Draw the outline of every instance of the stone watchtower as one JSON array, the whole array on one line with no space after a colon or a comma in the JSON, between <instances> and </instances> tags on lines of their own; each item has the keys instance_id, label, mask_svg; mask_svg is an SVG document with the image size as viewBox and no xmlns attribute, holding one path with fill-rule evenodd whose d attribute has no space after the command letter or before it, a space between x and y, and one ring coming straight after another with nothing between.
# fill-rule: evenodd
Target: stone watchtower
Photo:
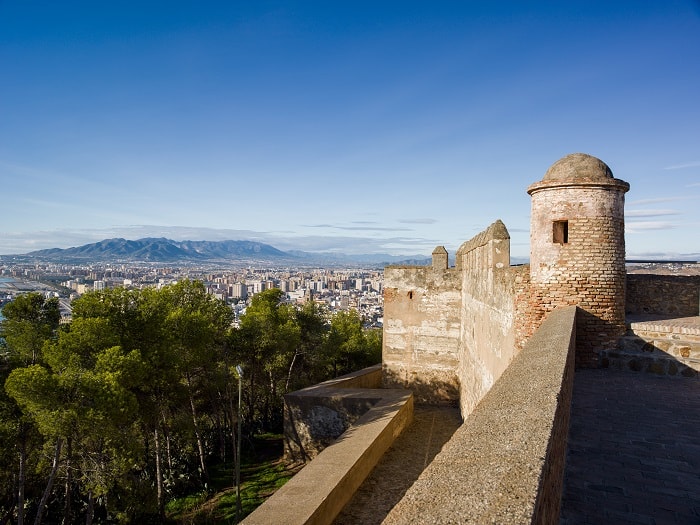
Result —
<instances>
[{"instance_id":1,"label":"stone watchtower","mask_svg":"<svg viewBox=\"0 0 700 525\"><path fill-rule=\"evenodd\" d=\"M604 162L587 154L575 153L562 158L550 167L541 181L531 185L527 190L531 197L531 248L530 255L531 305L536 305L537 312L530 312L540 318L557 306L578 305L581 309L577 318L577 364L581 366L598 366L598 350L612 347L625 330L625 284L624 195L629 189L629 183L614 178L610 169Z\"/></svg>"}]
</instances>

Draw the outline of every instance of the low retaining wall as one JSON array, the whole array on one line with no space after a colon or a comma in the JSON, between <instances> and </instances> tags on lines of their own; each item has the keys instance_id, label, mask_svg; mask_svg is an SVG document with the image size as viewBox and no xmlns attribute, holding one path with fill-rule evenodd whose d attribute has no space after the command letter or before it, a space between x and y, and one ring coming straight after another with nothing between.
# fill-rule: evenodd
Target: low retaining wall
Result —
<instances>
[{"instance_id":1,"label":"low retaining wall","mask_svg":"<svg viewBox=\"0 0 700 525\"><path fill-rule=\"evenodd\" d=\"M527 523L558 524L565 462L574 371L576 307L564 307L552 311L539 328L452 438L386 518L384 524L431 523L497 523L502 524Z\"/></svg>"},{"instance_id":2,"label":"low retaining wall","mask_svg":"<svg viewBox=\"0 0 700 525\"><path fill-rule=\"evenodd\" d=\"M647 274L627 274L626 314L648 314L671 315L675 317L690 317L700 315L700 276L663 275Z\"/></svg>"},{"instance_id":3,"label":"low retaining wall","mask_svg":"<svg viewBox=\"0 0 700 525\"><path fill-rule=\"evenodd\" d=\"M284 396L284 459L289 462L298 461L308 462L315 457L351 426L357 420L382 398L382 394L379 390L382 384L382 365L378 364L289 394Z\"/></svg>"},{"instance_id":4,"label":"low retaining wall","mask_svg":"<svg viewBox=\"0 0 700 525\"><path fill-rule=\"evenodd\" d=\"M336 430L352 420L351 426L328 447L317 451L315 458L272 496L241 523L248 525L268 525L276 523L291 525L312 525L331 524L392 443L411 422L413 415L413 396L408 390L367 388L381 383L381 365L360 371L285 396L285 413L294 415L285 425L290 424L296 437L288 441L308 455ZM319 416L315 422L303 419L314 414ZM365 414L358 413L366 407Z\"/></svg>"}]
</instances>

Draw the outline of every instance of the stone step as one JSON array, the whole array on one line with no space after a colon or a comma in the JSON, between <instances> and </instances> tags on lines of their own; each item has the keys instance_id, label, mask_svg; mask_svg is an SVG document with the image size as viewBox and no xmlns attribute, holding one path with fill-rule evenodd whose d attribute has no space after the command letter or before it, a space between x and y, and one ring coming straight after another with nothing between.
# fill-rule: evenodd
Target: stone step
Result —
<instances>
[{"instance_id":1,"label":"stone step","mask_svg":"<svg viewBox=\"0 0 700 525\"><path fill-rule=\"evenodd\" d=\"M629 322L627 326L629 335L630 332L646 339L661 339L680 340L700 343L700 321L698 317L686 318L655 320L644 320Z\"/></svg>"},{"instance_id":2,"label":"stone step","mask_svg":"<svg viewBox=\"0 0 700 525\"><path fill-rule=\"evenodd\" d=\"M628 353L657 354L671 356L677 359L687 359L700 360L700 341L695 341L691 339L676 337L660 337L646 333L628 332L628 335L622 337L618 342L618 349Z\"/></svg>"},{"instance_id":3,"label":"stone step","mask_svg":"<svg viewBox=\"0 0 700 525\"><path fill-rule=\"evenodd\" d=\"M601 355L603 367L624 370L647 372L662 375L690 377L699 377L700 367L700 341L659 337L652 336L657 334L646 334L642 335L630 331L618 341L618 348L606 351Z\"/></svg>"}]
</instances>

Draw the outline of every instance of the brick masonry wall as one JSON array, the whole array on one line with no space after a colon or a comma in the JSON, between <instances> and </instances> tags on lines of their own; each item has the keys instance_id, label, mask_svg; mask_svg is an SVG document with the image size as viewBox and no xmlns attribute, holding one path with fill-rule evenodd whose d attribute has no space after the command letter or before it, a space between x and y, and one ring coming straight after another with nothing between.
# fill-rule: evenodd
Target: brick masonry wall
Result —
<instances>
[{"instance_id":1,"label":"brick masonry wall","mask_svg":"<svg viewBox=\"0 0 700 525\"><path fill-rule=\"evenodd\" d=\"M599 350L612 348L625 329L625 299L624 201L624 193L599 187L590 188L572 187L540 191L532 194L531 261L531 274L532 288L529 300L533 313L530 322L537 326L543 316L558 306L577 305L580 309L577 319L577 350L576 361L578 366L598 367ZM568 243L553 243L552 223L556 220L568 220Z\"/></svg>"},{"instance_id":2,"label":"brick masonry wall","mask_svg":"<svg viewBox=\"0 0 700 525\"><path fill-rule=\"evenodd\" d=\"M700 315L700 276L655 275L651 274L628 274L627 279L626 313L634 315L645 314L673 315L679 317L688 317Z\"/></svg>"}]
</instances>

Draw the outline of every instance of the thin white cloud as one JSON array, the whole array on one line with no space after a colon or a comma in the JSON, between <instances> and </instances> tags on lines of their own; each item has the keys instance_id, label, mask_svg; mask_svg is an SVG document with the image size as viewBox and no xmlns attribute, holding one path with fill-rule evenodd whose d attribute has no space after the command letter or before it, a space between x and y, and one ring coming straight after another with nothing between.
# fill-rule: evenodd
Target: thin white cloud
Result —
<instances>
[{"instance_id":1,"label":"thin white cloud","mask_svg":"<svg viewBox=\"0 0 700 525\"><path fill-rule=\"evenodd\" d=\"M651 260L655 259L662 260L675 260L700 261L700 253L696 252L692 253L670 252L629 252L625 255L627 259L647 259Z\"/></svg>"},{"instance_id":2,"label":"thin white cloud","mask_svg":"<svg viewBox=\"0 0 700 525\"><path fill-rule=\"evenodd\" d=\"M439 222L435 219L429 218L417 218L413 219L401 219L398 221L399 223L410 224L433 224L437 222Z\"/></svg>"},{"instance_id":3,"label":"thin white cloud","mask_svg":"<svg viewBox=\"0 0 700 525\"><path fill-rule=\"evenodd\" d=\"M392 227L381 227L359 226L355 227L347 226L349 227L338 226L333 227L336 229L350 231L410 231L414 230L410 228Z\"/></svg>"},{"instance_id":4,"label":"thin white cloud","mask_svg":"<svg viewBox=\"0 0 700 525\"><path fill-rule=\"evenodd\" d=\"M678 215L681 213L675 210L665 209L658 210L625 210L625 216L629 218L630 217L642 218L674 215Z\"/></svg>"},{"instance_id":5,"label":"thin white cloud","mask_svg":"<svg viewBox=\"0 0 700 525\"><path fill-rule=\"evenodd\" d=\"M626 223L625 228L626 233L633 234L653 230L668 230L676 228L678 226L672 222L664 221L634 221Z\"/></svg>"},{"instance_id":6,"label":"thin white cloud","mask_svg":"<svg viewBox=\"0 0 700 525\"><path fill-rule=\"evenodd\" d=\"M304 227L315 228L320 228L350 231L374 231L378 232L382 231L391 232L414 231L410 228L398 227L364 226L344 226L328 224L317 224L313 225L303 225ZM364 221L353 221L352 224L377 224L376 222Z\"/></svg>"},{"instance_id":7,"label":"thin white cloud","mask_svg":"<svg viewBox=\"0 0 700 525\"><path fill-rule=\"evenodd\" d=\"M696 167L700 167L700 161L694 161L690 162L676 165L669 166L662 169L666 170L676 170Z\"/></svg>"},{"instance_id":8,"label":"thin white cloud","mask_svg":"<svg viewBox=\"0 0 700 525\"><path fill-rule=\"evenodd\" d=\"M646 199L642 199L628 202L627 205L630 206L635 206L651 204L657 204L661 203L681 201L686 200L690 200L698 197L696 196L677 196L673 197L663 197Z\"/></svg>"}]
</instances>

